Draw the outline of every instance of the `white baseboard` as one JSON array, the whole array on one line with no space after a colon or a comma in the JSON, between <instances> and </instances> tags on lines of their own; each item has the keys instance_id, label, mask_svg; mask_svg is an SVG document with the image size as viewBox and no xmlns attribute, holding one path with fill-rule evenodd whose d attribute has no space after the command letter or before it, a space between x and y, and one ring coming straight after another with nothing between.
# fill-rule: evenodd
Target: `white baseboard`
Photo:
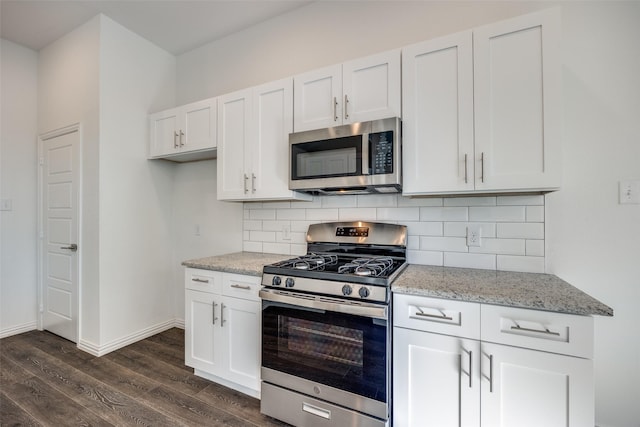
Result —
<instances>
[{"instance_id":1,"label":"white baseboard","mask_svg":"<svg viewBox=\"0 0 640 427\"><path fill-rule=\"evenodd\" d=\"M0 339L11 336L31 331L37 329L37 324L36 320L31 322L28 322L20 325L16 325L0 330ZM184 321L182 321L183 326L182 327L184 330Z\"/></svg>"},{"instance_id":2,"label":"white baseboard","mask_svg":"<svg viewBox=\"0 0 640 427\"><path fill-rule=\"evenodd\" d=\"M89 341L84 340L80 340L77 345L79 349L95 356L99 357L154 335L174 327L184 329L184 320L180 319L173 319L138 331L134 333L102 345L98 345Z\"/></svg>"}]
</instances>

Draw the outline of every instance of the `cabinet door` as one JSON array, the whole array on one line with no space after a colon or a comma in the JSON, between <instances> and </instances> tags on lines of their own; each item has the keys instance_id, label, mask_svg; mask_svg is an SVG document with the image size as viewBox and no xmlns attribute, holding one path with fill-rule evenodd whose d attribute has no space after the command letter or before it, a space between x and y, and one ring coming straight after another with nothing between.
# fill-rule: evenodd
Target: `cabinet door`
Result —
<instances>
[{"instance_id":1,"label":"cabinet door","mask_svg":"<svg viewBox=\"0 0 640 427\"><path fill-rule=\"evenodd\" d=\"M261 341L261 302L229 297L224 297L223 303L221 328L225 336L226 344L224 348L227 371L224 376L228 380L257 391L260 387Z\"/></svg>"},{"instance_id":2,"label":"cabinet door","mask_svg":"<svg viewBox=\"0 0 640 427\"><path fill-rule=\"evenodd\" d=\"M594 426L594 401L593 364L591 360L495 344L482 343L482 425L496 427L518 426L523 427L549 427Z\"/></svg>"},{"instance_id":3,"label":"cabinet door","mask_svg":"<svg viewBox=\"0 0 640 427\"><path fill-rule=\"evenodd\" d=\"M150 135L149 158L161 157L169 154L173 154L179 150L179 109L172 109L150 115Z\"/></svg>"},{"instance_id":4,"label":"cabinet door","mask_svg":"<svg viewBox=\"0 0 640 427\"><path fill-rule=\"evenodd\" d=\"M216 98L212 98L205 100L189 104L181 107L181 111L182 123L179 132L180 147L182 151L189 151L216 148Z\"/></svg>"},{"instance_id":5,"label":"cabinet door","mask_svg":"<svg viewBox=\"0 0 640 427\"><path fill-rule=\"evenodd\" d=\"M403 49L403 194L409 195L427 193L469 191L474 189L473 85L472 33L468 31L413 45Z\"/></svg>"},{"instance_id":6,"label":"cabinet door","mask_svg":"<svg viewBox=\"0 0 640 427\"><path fill-rule=\"evenodd\" d=\"M390 117L401 117L400 50L395 50L344 63L342 69L342 84L343 88L342 109L342 118L343 124L353 123Z\"/></svg>"},{"instance_id":7,"label":"cabinet door","mask_svg":"<svg viewBox=\"0 0 640 427\"><path fill-rule=\"evenodd\" d=\"M558 10L552 9L485 26L474 30L474 58L476 189L483 190L553 189L559 187L560 172L561 98L560 24Z\"/></svg>"},{"instance_id":8,"label":"cabinet door","mask_svg":"<svg viewBox=\"0 0 640 427\"><path fill-rule=\"evenodd\" d=\"M217 172L217 199L222 200L241 200L249 197L250 177L245 166L245 146L251 132L251 90L248 89L221 96L218 101L218 149Z\"/></svg>"},{"instance_id":9,"label":"cabinet door","mask_svg":"<svg viewBox=\"0 0 640 427\"><path fill-rule=\"evenodd\" d=\"M394 328L393 362L394 384L394 396L393 421L396 426L442 427L479 426L480 416L480 398L479 341L400 328Z\"/></svg>"},{"instance_id":10,"label":"cabinet door","mask_svg":"<svg viewBox=\"0 0 640 427\"><path fill-rule=\"evenodd\" d=\"M221 357L221 339L219 323L220 322L221 296L215 294L191 290L187 289L185 295L185 365L217 375L223 367Z\"/></svg>"},{"instance_id":11,"label":"cabinet door","mask_svg":"<svg viewBox=\"0 0 640 427\"><path fill-rule=\"evenodd\" d=\"M252 139L252 147L247 153L250 158L252 183L251 188L252 195L256 198L265 199L292 198L292 193L289 189L289 167L288 163L289 155L289 133L293 132L293 79L285 79L260 86L254 89L253 110L253 118L255 135Z\"/></svg>"},{"instance_id":12,"label":"cabinet door","mask_svg":"<svg viewBox=\"0 0 640 427\"><path fill-rule=\"evenodd\" d=\"M294 128L296 132L342 125L342 65L335 65L299 75L294 78Z\"/></svg>"}]
</instances>

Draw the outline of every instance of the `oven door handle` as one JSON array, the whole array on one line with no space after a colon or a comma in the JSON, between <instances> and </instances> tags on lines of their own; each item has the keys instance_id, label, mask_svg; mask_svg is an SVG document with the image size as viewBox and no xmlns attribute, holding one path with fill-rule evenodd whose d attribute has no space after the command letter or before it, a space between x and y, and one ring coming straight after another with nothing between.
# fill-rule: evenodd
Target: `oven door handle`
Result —
<instances>
[{"instance_id":1,"label":"oven door handle","mask_svg":"<svg viewBox=\"0 0 640 427\"><path fill-rule=\"evenodd\" d=\"M297 296L293 293L267 289L261 289L259 295L264 301L270 301L309 308L362 316L370 318L386 320L388 315L388 307L379 305L359 302L357 303L342 302L338 300L327 297L315 297L306 295L302 296Z\"/></svg>"}]
</instances>

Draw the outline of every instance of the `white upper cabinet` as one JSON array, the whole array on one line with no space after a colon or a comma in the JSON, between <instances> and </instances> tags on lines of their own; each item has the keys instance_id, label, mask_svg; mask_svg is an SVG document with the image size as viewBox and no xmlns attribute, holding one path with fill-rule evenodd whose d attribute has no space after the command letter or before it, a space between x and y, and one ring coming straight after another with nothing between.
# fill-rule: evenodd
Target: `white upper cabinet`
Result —
<instances>
[{"instance_id":1,"label":"white upper cabinet","mask_svg":"<svg viewBox=\"0 0 640 427\"><path fill-rule=\"evenodd\" d=\"M403 195L486 192L550 191L560 187L561 101L560 21L558 9L551 9L488 25L469 31L403 48L403 151L404 171Z\"/></svg>"},{"instance_id":2,"label":"white upper cabinet","mask_svg":"<svg viewBox=\"0 0 640 427\"><path fill-rule=\"evenodd\" d=\"M216 97L196 102L150 115L150 135L149 158L165 158L176 161L185 161L215 157L216 139Z\"/></svg>"},{"instance_id":3,"label":"white upper cabinet","mask_svg":"<svg viewBox=\"0 0 640 427\"><path fill-rule=\"evenodd\" d=\"M218 200L269 200L310 199L311 196L289 190L289 164L289 150L288 135L293 131L293 80L289 78L221 96L219 100L218 159Z\"/></svg>"},{"instance_id":4,"label":"white upper cabinet","mask_svg":"<svg viewBox=\"0 0 640 427\"><path fill-rule=\"evenodd\" d=\"M401 117L400 50L394 50L297 75L294 79L294 128L296 132L329 127L389 117Z\"/></svg>"}]
</instances>

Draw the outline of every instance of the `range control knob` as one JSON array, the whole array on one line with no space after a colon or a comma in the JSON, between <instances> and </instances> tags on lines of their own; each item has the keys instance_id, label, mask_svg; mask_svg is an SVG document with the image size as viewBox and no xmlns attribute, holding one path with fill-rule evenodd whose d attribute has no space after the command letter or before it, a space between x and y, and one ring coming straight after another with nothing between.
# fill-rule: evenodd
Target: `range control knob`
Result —
<instances>
[{"instance_id":1,"label":"range control knob","mask_svg":"<svg viewBox=\"0 0 640 427\"><path fill-rule=\"evenodd\" d=\"M349 285L345 284L342 288L342 291L343 295L347 296L352 294L352 287Z\"/></svg>"},{"instance_id":2,"label":"range control knob","mask_svg":"<svg viewBox=\"0 0 640 427\"><path fill-rule=\"evenodd\" d=\"M290 288L294 286L294 279L290 277L288 277L285 281L285 286Z\"/></svg>"},{"instance_id":3,"label":"range control knob","mask_svg":"<svg viewBox=\"0 0 640 427\"><path fill-rule=\"evenodd\" d=\"M281 277L279 276L274 276L272 279L272 285L275 286L280 286L281 284Z\"/></svg>"},{"instance_id":4,"label":"range control knob","mask_svg":"<svg viewBox=\"0 0 640 427\"><path fill-rule=\"evenodd\" d=\"M363 298L367 298L370 294L370 290L365 287L361 287L358 292L360 297Z\"/></svg>"}]
</instances>

